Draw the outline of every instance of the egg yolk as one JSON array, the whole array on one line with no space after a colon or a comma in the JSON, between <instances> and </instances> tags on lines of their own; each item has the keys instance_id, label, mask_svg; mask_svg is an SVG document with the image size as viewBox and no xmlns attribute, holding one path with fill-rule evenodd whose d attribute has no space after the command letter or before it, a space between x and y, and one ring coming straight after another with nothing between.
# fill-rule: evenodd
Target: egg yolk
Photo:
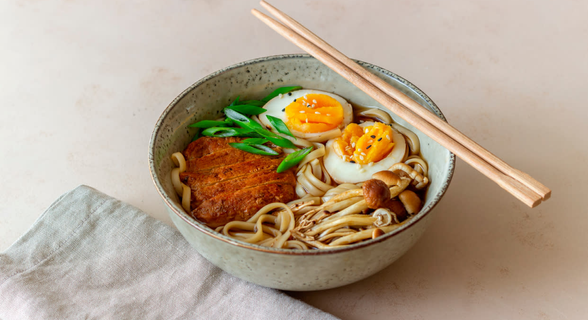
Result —
<instances>
[{"instance_id":1,"label":"egg yolk","mask_svg":"<svg viewBox=\"0 0 588 320\"><path fill-rule=\"evenodd\" d=\"M349 124L345 129L340 137L333 142L333 149L341 158L348 162L363 164L380 161L390 153L394 145L392 138L393 136L392 129L388 126L377 121L374 125L363 128L354 123Z\"/></svg>"},{"instance_id":2,"label":"egg yolk","mask_svg":"<svg viewBox=\"0 0 588 320\"><path fill-rule=\"evenodd\" d=\"M285 108L285 112L287 120L286 124L291 129L305 133L315 133L324 132L338 127L343 121L343 108L337 100L327 95L321 94L308 94L303 97L297 98Z\"/></svg>"}]
</instances>

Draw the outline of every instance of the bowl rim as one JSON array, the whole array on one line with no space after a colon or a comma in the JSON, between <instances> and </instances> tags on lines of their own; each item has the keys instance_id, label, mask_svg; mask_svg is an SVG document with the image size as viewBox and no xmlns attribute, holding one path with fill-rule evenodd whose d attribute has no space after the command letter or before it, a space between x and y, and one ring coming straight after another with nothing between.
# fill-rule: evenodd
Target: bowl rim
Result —
<instances>
[{"instance_id":1,"label":"bowl rim","mask_svg":"<svg viewBox=\"0 0 588 320\"><path fill-rule=\"evenodd\" d=\"M270 248L248 243L228 237L215 231L188 215L183 209L176 205L164 191L163 187L158 180L155 166L154 151L155 139L163 126L163 122L174 106L195 88L211 79L231 70L251 65L275 60L290 59L316 59L308 54L283 54L257 58L240 62L211 73L198 80L174 98L162 113L158 119L150 139L148 150L150 176L158 192L167 206L181 219L192 227L203 233L216 239L245 249L274 254L299 256L326 255L341 253L367 247L390 239L409 229L411 226L415 225L431 212L445 194L449 185L452 180L455 168L455 155L449 151L448 172L448 177L430 203L425 207L413 218L409 222L390 232L376 238L337 248L327 249L310 249L306 250L294 249ZM426 101L438 117L447 122L446 118L434 102L420 89L404 78L388 70L373 64L358 60L352 59L365 68L371 69L395 79Z\"/></svg>"}]
</instances>

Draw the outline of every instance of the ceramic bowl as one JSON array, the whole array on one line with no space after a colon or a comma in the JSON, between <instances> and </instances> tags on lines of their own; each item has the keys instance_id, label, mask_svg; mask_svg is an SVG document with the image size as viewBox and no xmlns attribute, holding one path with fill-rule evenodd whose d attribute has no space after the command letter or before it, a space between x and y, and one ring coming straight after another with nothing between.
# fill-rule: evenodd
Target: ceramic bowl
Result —
<instances>
[{"instance_id":1,"label":"ceramic bowl","mask_svg":"<svg viewBox=\"0 0 588 320\"><path fill-rule=\"evenodd\" d=\"M172 153L184 150L196 132L186 125L202 120L218 118L223 108L238 96L248 99L260 99L277 87L291 85L333 92L356 104L364 106L380 106L377 102L317 60L308 55L281 55L256 59L236 64L213 73L196 82L172 101L158 120L152 135L149 147L149 163L152 179L168 210L172 221L190 244L204 257L225 271L235 276L262 286L287 290L301 291L327 289L345 285L365 278L381 270L396 260L416 243L430 223L433 209L443 196L453 175L455 160L454 155L398 117L393 117L396 122L414 131L420 138L423 157L428 161L430 184L423 209L407 223L392 232L372 240L330 250L297 250L275 249L249 244L229 238L214 231L190 216L183 209L170 180L170 172L173 167L170 157ZM445 120L440 110L428 96L405 79L389 71L368 63L357 62Z\"/></svg>"}]
</instances>

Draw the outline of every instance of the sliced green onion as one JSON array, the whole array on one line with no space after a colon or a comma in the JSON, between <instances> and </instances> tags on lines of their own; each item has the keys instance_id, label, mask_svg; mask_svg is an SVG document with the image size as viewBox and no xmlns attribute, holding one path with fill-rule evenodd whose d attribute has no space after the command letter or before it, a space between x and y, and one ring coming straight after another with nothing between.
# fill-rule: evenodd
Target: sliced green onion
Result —
<instances>
[{"instance_id":1,"label":"sliced green onion","mask_svg":"<svg viewBox=\"0 0 588 320\"><path fill-rule=\"evenodd\" d=\"M228 106L227 109L234 110L240 113L250 115L258 115L267 111L266 109L262 108L252 105L235 105L233 106Z\"/></svg>"},{"instance_id":2,"label":"sliced green onion","mask_svg":"<svg viewBox=\"0 0 588 320\"><path fill-rule=\"evenodd\" d=\"M190 125L188 125L188 127L197 128L201 128L220 127L226 127L231 125L232 124L226 121L225 121L203 120Z\"/></svg>"},{"instance_id":3,"label":"sliced green onion","mask_svg":"<svg viewBox=\"0 0 588 320\"><path fill-rule=\"evenodd\" d=\"M243 121L231 119L235 124L244 129L250 130L253 131L261 133L259 132L267 131L262 125L248 118L247 117L245 121ZM227 109L227 111L232 111L234 110Z\"/></svg>"},{"instance_id":4,"label":"sliced green onion","mask_svg":"<svg viewBox=\"0 0 588 320\"><path fill-rule=\"evenodd\" d=\"M269 142L269 140L262 138L250 138L242 141L240 142L247 144L264 144L268 142Z\"/></svg>"},{"instance_id":5,"label":"sliced green onion","mask_svg":"<svg viewBox=\"0 0 588 320\"><path fill-rule=\"evenodd\" d=\"M240 137L244 137L259 138L263 138L263 136L255 132L253 132L249 131L239 135Z\"/></svg>"},{"instance_id":6,"label":"sliced green onion","mask_svg":"<svg viewBox=\"0 0 588 320\"><path fill-rule=\"evenodd\" d=\"M230 146L240 150L255 154L271 156L279 155L280 154L276 151L264 145L259 144L255 144L237 143L229 143Z\"/></svg>"},{"instance_id":7,"label":"sliced green onion","mask_svg":"<svg viewBox=\"0 0 588 320\"><path fill-rule=\"evenodd\" d=\"M300 86L290 86L286 87L282 87L278 88L271 93L260 101L267 102L280 94L285 94L292 91L302 89L302 87Z\"/></svg>"},{"instance_id":8,"label":"sliced green onion","mask_svg":"<svg viewBox=\"0 0 588 320\"><path fill-rule=\"evenodd\" d=\"M301 149L295 152L288 155L280 164L277 169L277 172L280 173L285 171L293 167L302 161L305 156L314 148L312 147L306 147L308 148Z\"/></svg>"},{"instance_id":9,"label":"sliced green onion","mask_svg":"<svg viewBox=\"0 0 588 320\"><path fill-rule=\"evenodd\" d=\"M198 129L196 133L192 139L191 142L195 141L196 140L200 137L200 130Z\"/></svg>"},{"instance_id":10,"label":"sliced green onion","mask_svg":"<svg viewBox=\"0 0 588 320\"><path fill-rule=\"evenodd\" d=\"M228 106L233 106L239 104L239 100L240 96L239 96Z\"/></svg>"},{"instance_id":11,"label":"sliced green onion","mask_svg":"<svg viewBox=\"0 0 588 320\"><path fill-rule=\"evenodd\" d=\"M266 132L270 133L275 136L264 135L264 134L260 132L256 132L258 133L271 142L278 146L285 148L296 148L296 144L295 146L290 140L277 136L274 134L266 130Z\"/></svg>"},{"instance_id":12,"label":"sliced green onion","mask_svg":"<svg viewBox=\"0 0 588 320\"><path fill-rule=\"evenodd\" d=\"M225 108L223 111L228 118L234 121L247 123L252 122L251 119L234 110Z\"/></svg>"},{"instance_id":13,"label":"sliced green onion","mask_svg":"<svg viewBox=\"0 0 588 320\"><path fill-rule=\"evenodd\" d=\"M244 136L250 136L255 133L250 130L241 128L225 127L213 127L205 129L201 134L205 136L218 137L223 137Z\"/></svg>"},{"instance_id":14,"label":"sliced green onion","mask_svg":"<svg viewBox=\"0 0 588 320\"><path fill-rule=\"evenodd\" d=\"M286 125L281 119L274 117L270 115L267 115L267 118L270 123L278 132L294 137L294 136Z\"/></svg>"},{"instance_id":15,"label":"sliced green onion","mask_svg":"<svg viewBox=\"0 0 588 320\"><path fill-rule=\"evenodd\" d=\"M262 107L266 104L265 103L264 101L256 100L244 100L246 101L242 101L238 104L254 105L252 106Z\"/></svg>"},{"instance_id":16,"label":"sliced green onion","mask_svg":"<svg viewBox=\"0 0 588 320\"><path fill-rule=\"evenodd\" d=\"M226 116L234 121L239 126L242 128L251 130L262 136L270 141L276 145L285 148L296 148L296 146L289 140L281 137L265 128L260 124L254 121L238 112L234 110L225 108L224 111Z\"/></svg>"}]
</instances>

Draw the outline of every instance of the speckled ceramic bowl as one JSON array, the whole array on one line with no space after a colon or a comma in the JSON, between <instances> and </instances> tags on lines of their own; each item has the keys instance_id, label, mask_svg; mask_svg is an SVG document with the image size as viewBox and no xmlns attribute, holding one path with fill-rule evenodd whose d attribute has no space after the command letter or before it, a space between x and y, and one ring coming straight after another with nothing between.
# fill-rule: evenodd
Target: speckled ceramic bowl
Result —
<instances>
[{"instance_id":1,"label":"speckled ceramic bowl","mask_svg":"<svg viewBox=\"0 0 588 320\"><path fill-rule=\"evenodd\" d=\"M444 194L453 175L455 160L454 155L398 117L393 119L417 133L421 141L423 157L429 162L429 176L431 180L423 210L407 224L381 237L342 248L326 250L297 250L271 249L234 240L215 232L190 216L183 210L170 180L170 172L173 166L169 156L174 152L184 150L196 132L186 125L202 120L217 118L224 107L239 95L243 98L256 99L263 97L277 87L289 85L300 85L304 87L337 93L351 102L365 106L380 106L377 102L317 60L307 55L280 55L243 62L215 72L196 82L171 102L157 122L149 146L149 162L151 174L156 187L167 207L172 220L182 234L201 255L230 274L263 286L287 290L301 291L327 289L345 285L365 278L383 269L397 259L415 244L430 223L432 210ZM444 120L443 115L430 98L408 81L391 72L371 64L357 61L363 66L432 111Z\"/></svg>"}]
</instances>

